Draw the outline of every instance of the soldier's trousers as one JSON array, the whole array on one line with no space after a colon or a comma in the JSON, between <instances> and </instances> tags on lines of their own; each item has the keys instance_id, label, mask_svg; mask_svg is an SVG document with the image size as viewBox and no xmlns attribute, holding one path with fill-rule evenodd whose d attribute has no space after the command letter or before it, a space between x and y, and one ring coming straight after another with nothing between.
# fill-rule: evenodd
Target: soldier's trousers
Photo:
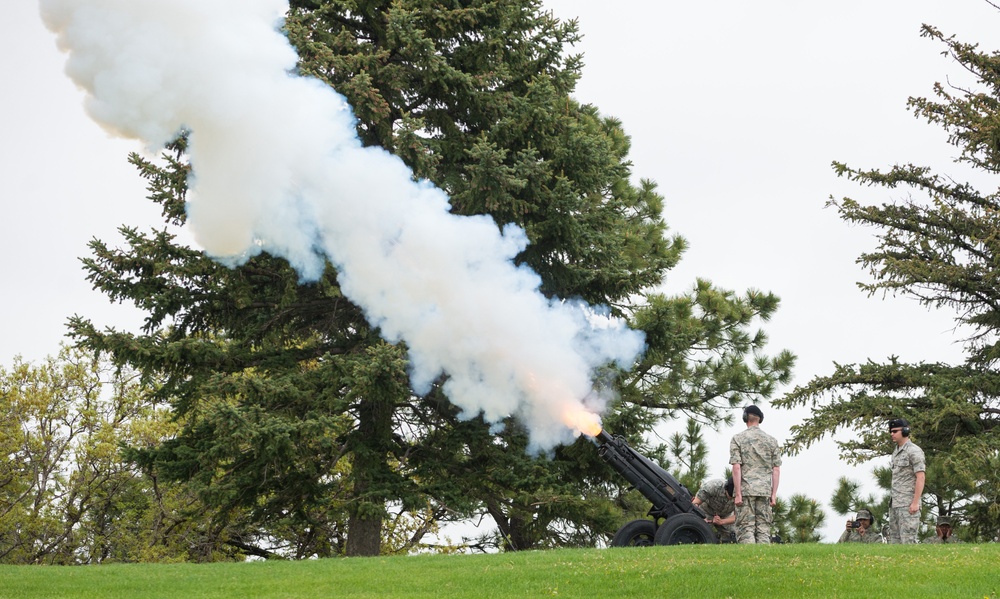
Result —
<instances>
[{"instance_id":1,"label":"soldier's trousers","mask_svg":"<svg viewBox=\"0 0 1000 599\"><path fill-rule=\"evenodd\" d=\"M889 512L889 516L887 542L893 544L914 544L918 542L917 537L920 521L920 513L910 514L907 506L905 507L890 507Z\"/></svg>"},{"instance_id":2,"label":"soldier's trousers","mask_svg":"<svg viewBox=\"0 0 1000 599\"><path fill-rule=\"evenodd\" d=\"M735 523L737 542L743 544L770 544L773 519L772 509L769 496L749 496L743 495L743 505L734 507L736 518Z\"/></svg>"}]
</instances>

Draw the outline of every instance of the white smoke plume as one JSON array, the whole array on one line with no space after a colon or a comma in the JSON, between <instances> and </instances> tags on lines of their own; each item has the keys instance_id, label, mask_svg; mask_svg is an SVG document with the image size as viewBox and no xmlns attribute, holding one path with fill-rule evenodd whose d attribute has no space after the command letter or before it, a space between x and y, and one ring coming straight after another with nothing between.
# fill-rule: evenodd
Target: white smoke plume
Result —
<instances>
[{"instance_id":1,"label":"white smoke plume","mask_svg":"<svg viewBox=\"0 0 1000 599\"><path fill-rule=\"evenodd\" d=\"M380 149L362 147L354 132L354 117L344 98L317 80L294 75L297 54L278 29L288 8L287 0L40 0L42 18L68 56L66 72L85 92L88 115L115 135L142 140L151 151L158 150L182 131L188 131L192 171L188 221L197 242L214 258L234 266L261 250L287 258L304 280L316 280L327 258L339 269L339 284L389 341L405 340L410 350L412 385L421 393L443 372L449 375L445 393L469 418L480 413L491 423L515 415L529 428L533 446L543 449L571 440L583 430L592 432L602 406L593 396L591 378L595 367L613 361L627 367L643 348L642 336L598 310L576 303L550 301L538 292L539 276L511 261L528 243L522 229L508 225L501 233L491 218L454 216L444 193L427 182L413 183L411 172L400 159Z\"/></svg>"}]
</instances>

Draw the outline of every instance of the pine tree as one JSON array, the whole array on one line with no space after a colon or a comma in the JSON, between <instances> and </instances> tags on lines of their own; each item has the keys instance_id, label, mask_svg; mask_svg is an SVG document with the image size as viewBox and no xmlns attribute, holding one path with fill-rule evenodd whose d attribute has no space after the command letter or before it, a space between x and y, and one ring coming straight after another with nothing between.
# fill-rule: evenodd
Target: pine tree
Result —
<instances>
[{"instance_id":1,"label":"pine tree","mask_svg":"<svg viewBox=\"0 0 1000 599\"><path fill-rule=\"evenodd\" d=\"M708 466L707 461L708 449L702 434L702 427L696 420L689 418L684 433L676 432L669 437L669 443L661 465L666 469L683 485L693 494L701 487L708 473Z\"/></svg>"},{"instance_id":2,"label":"pine tree","mask_svg":"<svg viewBox=\"0 0 1000 599\"><path fill-rule=\"evenodd\" d=\"M794 494L787 500L779 497L772 509L773 515L772 538L779 537L781 543L811 543L821 541L821 536L817 531L825 521L826 515L819 503L803 494Z\"/></svg>"},{"instance_id":3,"label":"pine tree","mask_svg":"<svg viewBox=\"0 0 1000 599\"><path fill-rule=\"evenodd\" d=\"M875 530L880 530L882 525L887 524L890 497L889 488L892 473L886 468L876 468L873 475L879 485L886 483L885 487L880 487L883 492L880 497L872 494L862 497L860 493L860 483L844 477L838 478L838 485L831 496L830 505L836 514L852 519L862 509L868 510L873 516Z\"/></svg>"},{"instance_id":4,"label":"pine tree","mask_svg":"<svg viewBox=\"0 0 1000 599\"><path fill-rule=\"evenodd\" d=\"M159 393L186 425L176 438L142 454L143 462L169 478L188 481L219 514L246 513L244 544L263 550L275 531L300 530L292 556L365 555L413 549L436 523L488 514L498 525L494 543L510 550L593 543L614 532L622 482L597 459L593 446L584 440L546 456L527 455L524 430L511 419L500 432L478 418L462 419L438 386L419 398L408 386L405 346L386 344L339 288L332 265L316 284L301 284L286 261L263 254L232 270L179 243L169 229L144 234L124 227L125 249L116 249L96 240L85 264L94 285L116 301L131 301L149 314L142 334L105 330L78 316L70 324L80 343L165 381ZM716 422L726 408L770 393L789 376L793 357L785 351L771 359L761 353L767 337L750 329L775 311L778 298L754 290L741 297L701 280L691 294L673 298L651 293L686 247L682 237L667 237L661 199L651 181L631 182L628 139L620 122L570 98L582 62L565 51L579 37L574 23L558 23L536 0L455 2L445 6L405 0L396 2L294 1L285 28L300 55L299 73L325 81L346 96L356 112L359 139L399 155L415 173L446 190L458 215L489 214L500 227L512 223L525 229L531 244L516 260L539 273L545 295L606 305L646 334L649 349L634 369L615 382L621 396L605 423L638 441L659 420L688 412ZM184 138L159 163L132 156L169 225L183 225L187 175ZM391 504L413 534L396 547L383 544Z\"/></svg>"},{"instance_id":5,"label":"pine tree","mask_svg":"<svg viewBox=\"0 0 1000 599\"><path fill-rule=\"evenodd\" d=\"M814 543L821 541L821 536L817 531L825 521L825 513L818 502L801 494L796 494L791 497L787 516L792 533L789 542L800 543Z\"/></svg>"}]
</instances>

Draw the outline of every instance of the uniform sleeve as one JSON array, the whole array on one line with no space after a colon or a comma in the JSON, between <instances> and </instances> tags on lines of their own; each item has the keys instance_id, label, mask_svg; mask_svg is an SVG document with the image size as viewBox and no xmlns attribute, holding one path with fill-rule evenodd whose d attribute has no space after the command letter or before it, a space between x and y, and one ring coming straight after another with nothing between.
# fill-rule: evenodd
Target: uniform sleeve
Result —
<instances>
[{"instance_id":1,"label":"uniform sleeve","mask_svg":"<svg viewBox=\"0 0 1000 599\"><path fill-rule=\"evenodd\" d=\"M730 443L730 453L729 464L742 464L743 462L741 452L739 445L735 436L734 436Z\"/></svg>"},{"instance_id":2,"label":"uniform sleeve","mask_svg":"<svg viewBox=\"0 0 1000 599\"><path fill-rule=\"evenodd\" d=\"M772 467L781 467L782 463L781 445L775 440L774 444L772 460Z\"/></svg>"},{"instance_id":3,"label":"uniform sleeve","mask_svg":"<svg viewBox=\"0 0 1000 599\"><path fill-rule=\"evenodd\" d=\"M919 472L923 472L926 470L925 457L923 450L918 447L914 447L911 458L911 465L913 473Z\"/></svg>"}]
</instances>

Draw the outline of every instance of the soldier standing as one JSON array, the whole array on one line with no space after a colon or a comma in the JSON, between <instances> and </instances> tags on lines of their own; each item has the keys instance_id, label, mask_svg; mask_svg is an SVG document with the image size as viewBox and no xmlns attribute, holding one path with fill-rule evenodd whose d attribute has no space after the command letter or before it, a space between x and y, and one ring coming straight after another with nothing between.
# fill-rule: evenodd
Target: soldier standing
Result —
<instances>
[{"instance_id":1,"label":"soldier standing","mask_svg":"<svg viewBox=\"0 0 1000 599\"><path fill-rule=\"evenodd\" d=\"M858 542L863 543L881 543L883 538L873 529L874 518L869 510L863 509L858 511L855 520L848 520L846 529L839 539L838 543Z\"/></svg>"},{"instance_id":2,"label":"soldier standing","mask_svg":"<svg viewBox=\"0 0 1000 599\"><path fill-rule=\"evenodd\" d=\"M893 543L912 544L917 543L917 537L920 521L920 504L925 481L925 458L923 450L909 440L910 429L907 421L903 419L894 419L889 422L890 437L896 446L891 459L892 476L888 542Z\"/></svg>"},{"instance_id":3,"label":"soldier standing","mask_svg":"<svg viewBox=\"0 0 1000 599\"><path fill-rule=\"evenodd\" d=\"M734 494L734 482L731 476L728 480L714 479L707 481L697 492L691 503L701 507L709 517L705 521L715 526L715 531L721 542L735 542L735 531L733 525L735 521Z\"/></svg>"},{"instance_id":4,"label":"soldier standing","mask_svg":"<svg viewBox=\"0 0 1000 599\"><path fill-rule=\"evenodd\" d=\"M738 543L770 544L773 519L772 509L775 504L780 474L781 457L779 445L776 439L758 428L763 419L762 411L754 404L744 408L742 418L748 428L733 437L730 444L730 462L732 466L734 485L735 524Z\"/></svg>"}]
</instances>

